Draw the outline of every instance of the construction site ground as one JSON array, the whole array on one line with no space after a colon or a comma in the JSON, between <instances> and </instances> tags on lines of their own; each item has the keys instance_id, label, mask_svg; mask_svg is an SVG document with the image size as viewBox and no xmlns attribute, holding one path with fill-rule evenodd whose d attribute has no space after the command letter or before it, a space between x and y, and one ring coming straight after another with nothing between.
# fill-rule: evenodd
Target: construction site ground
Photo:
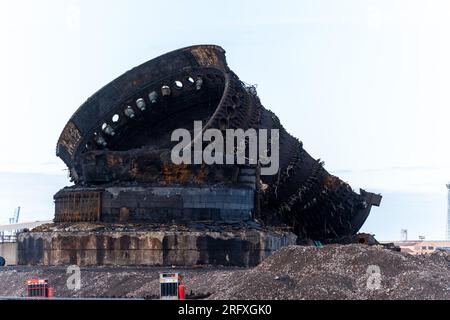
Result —
<instances>
[{"instance_id":1,"label":"construction site ground","mask_svg":"<svg viewBox=\"0 0 450 320\"><path fill-rule=\"evenodd\" d=\"M447 253L438 253L414 256L386 249L381 246L355 245L329 245L322 248L303 246L292 246L281 249L254 268L219 267L215 266L182 268L178 267L119 267L109 266L81 268L81 288L77 290L69 290L67 286L68 274L65 267L25 266L0 267L0 296L25 296L25 281L34 278L48 278L50 283L54 288L56 297L119 298L136 298L159 299L159 271L175 271L184 274L187 298L198 299L445 299L450 300L450 259Z\"/></svg>"}]
</instances>

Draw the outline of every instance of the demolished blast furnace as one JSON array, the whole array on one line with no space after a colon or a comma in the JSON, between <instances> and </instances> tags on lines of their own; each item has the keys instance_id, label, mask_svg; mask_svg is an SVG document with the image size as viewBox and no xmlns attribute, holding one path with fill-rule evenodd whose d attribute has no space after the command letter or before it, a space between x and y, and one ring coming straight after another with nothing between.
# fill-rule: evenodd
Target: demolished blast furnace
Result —
<instances>
[{"instance_id":1,"label":"demolished blast furnace","mask_svg":"<svg viewBox=\"0 0 450 320\"><path fill-rule=\"evenodd\" d=\"M86 101L75 113L65 127L57 143L57 154L67 165L75 185L61 190L55 196L55 226L32 237L33 232L22 236L22 256L25 263L59 264L63 263L94 264L157 264L166 265L215 264L254 265L279 247L307 239L330 241L353 235L361 228L369 213L372 205L379 205L381 196L361 190L360 194L353 192L349 185L328 173L320 162L314 159L304 150L301 142L286 132L275 115L263 107L254 87L245 85L227 66L224 49L211 45L200 45L173 51L134 68L107 85ZM204 129L279 129L279 169L276 175L260 175L260 165L204 165L172 164L170 154L175 142L171 141L171 134L175 129L184 128L193 133L193 121L202 121ZM86 222L103 226L82 235L73 232L77 224ZM42 254L29 258L27 254L36 244L37 236L42 243ZM110 235L116 225L124 226L129 234ZM96 251L95 255L88 257L88 249ZM142 234L142 225L146 225L146 234ZM130 249L141 251L139 256L129 256L138 254ZM143 245L144 240L152 245ZM71 225L72 233L66 228Z\"/></svg>"}]
</instances>

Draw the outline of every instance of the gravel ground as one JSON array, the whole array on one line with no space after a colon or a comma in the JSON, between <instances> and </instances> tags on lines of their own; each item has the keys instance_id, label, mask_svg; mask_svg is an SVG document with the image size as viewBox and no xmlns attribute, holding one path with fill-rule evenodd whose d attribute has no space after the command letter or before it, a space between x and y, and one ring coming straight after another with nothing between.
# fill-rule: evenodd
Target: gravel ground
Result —
<instances>
[{"instance_id":1,"label":"gravel ground","mask_svg":"<svg viewBox=\"0 0 450 320\"><path fill-rule=\"evenodd\" d=\"M444 254L413 256L388 250L380 246L349 245L343 246L331 245L323 248L292 246L280 250L253 269L240 276L233 277L223 290L212 295L210 299L450 299L450 268ZM371 269L380 272L380 276L368 273ZM379 287L376 282L370 280L379 277Z\"/></svg>"},{"instance_id":2,"label":"gravel ground","mask_svg":"<svg viewBox=\"0 0 450 320\"><path fill-rule=\"evenodd\" d=\"M450 267L444 253L419 256L413 256L388 250L378 246L370 247L363 245L330 245L323 248L293 246L281 249L255 268L251 269L217 267L195 268L118 267L90 267L81 269L81 289L75 292L67 289L66 282L69 275L64 267L41 267L21 266L0 268L0 296L23 296L25 292L25 281L30 278L47 277L54 288L57 296L66 297L102 297L157 298L159 294L158 272L171 270L180 272L185 275L187 294L194 298L223 299L443 299L450 300ZM369 265L376 272L378 266L381 276L368 274Z\"/></svg>"},{"instance_id":3,"label":"gravel ground","mask_svg":"<svg viewBox=\"0 0 450 320\"><path fill-rule=\"evenodd\" d=\"M204 298L217 291L222 283L230 281L231 277L238 276L247 270L239 268L217 268L213 267L201 268L168 268L146 267L95 267L81 268L81 290L74 291L67 288L67 280L71 274L67 274L65 267L10 266L0 269L0 296L25 296L25 283L27 279L40 278L47 278L55 290L55 296L62 297L85 297L146 298L150 299L159 298L159 272L171 271L181 272L184 276L188 295L192 298Z\"/></svg>"}]
</instances>

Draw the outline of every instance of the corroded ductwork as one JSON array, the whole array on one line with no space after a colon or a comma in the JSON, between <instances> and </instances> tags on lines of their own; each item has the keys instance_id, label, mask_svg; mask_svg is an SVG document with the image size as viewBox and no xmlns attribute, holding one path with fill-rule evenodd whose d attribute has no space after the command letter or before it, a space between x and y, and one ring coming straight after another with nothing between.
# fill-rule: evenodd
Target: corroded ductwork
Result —
<instances>
[{"instance_id":1,"label":"corroded ductwork","mask_svg":"<svg viewBox=\"0 0 450 320\"><path fill-rule=\"evenodd\" d=\"M287 226L301 239L330 240L356 234L368 216L372 205L380 205L381 196L361 190L360 194L355 193L350 186L326 171L321 162L312 158L303 148L302 142L287 133L276 116L262 105L254 87L245 85L228 67L223 48L212 45L200 45L173 51L134 68L104 87L85 102L75 113L65 127L57 143L57 155L66 163L75 186L61 190L55 197L56 207L55 222L102 221L140 222L155 219L155 213L170 220L197 219L199 210L210 220L217 212L221 219L244 219L245 211L251 209L251 218L267 226ZM279 170L277 174L269 176L259 175L259 166L245 165L174 165L170 160L170 151L174 145L170 138L173 129L184 128L192 131L193 121L203 121L203 130L214 128L223 131L227 129L278 129L280 148ZM198 194L200 207L195 202L186 207L186 190L209 187L216 190L219 186L240 189L251 188L252 208L235 206L232 201L242 201L232 195L214 198L207 197L207 192ZM162 188L173 188L164 195L171 198L170 204L158 198ZM159 199L151 203L138 200L144 198ZM118 188L124 193L119 197L113 193ZM162 203L155 212L153 203Z\"/></svg>"}]
</instances>

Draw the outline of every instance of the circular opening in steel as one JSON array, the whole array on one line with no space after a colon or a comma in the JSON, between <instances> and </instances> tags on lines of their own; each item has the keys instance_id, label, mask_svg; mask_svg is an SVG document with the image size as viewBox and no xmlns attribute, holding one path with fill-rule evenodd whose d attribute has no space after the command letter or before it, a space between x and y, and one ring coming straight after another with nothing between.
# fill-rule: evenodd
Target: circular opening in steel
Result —
<instances>
[{"instance_id":1,"label":"circular opening in steel","mask_svg":"<svg viewBox=\"0 0 450 320\"><path fill-rule=\"evenodd\" d=\"M177 80L176 79L175 84L176 88L178 89L182 89L183 87L183 83L181 81Z\"/></svg>"}]
</instances>

